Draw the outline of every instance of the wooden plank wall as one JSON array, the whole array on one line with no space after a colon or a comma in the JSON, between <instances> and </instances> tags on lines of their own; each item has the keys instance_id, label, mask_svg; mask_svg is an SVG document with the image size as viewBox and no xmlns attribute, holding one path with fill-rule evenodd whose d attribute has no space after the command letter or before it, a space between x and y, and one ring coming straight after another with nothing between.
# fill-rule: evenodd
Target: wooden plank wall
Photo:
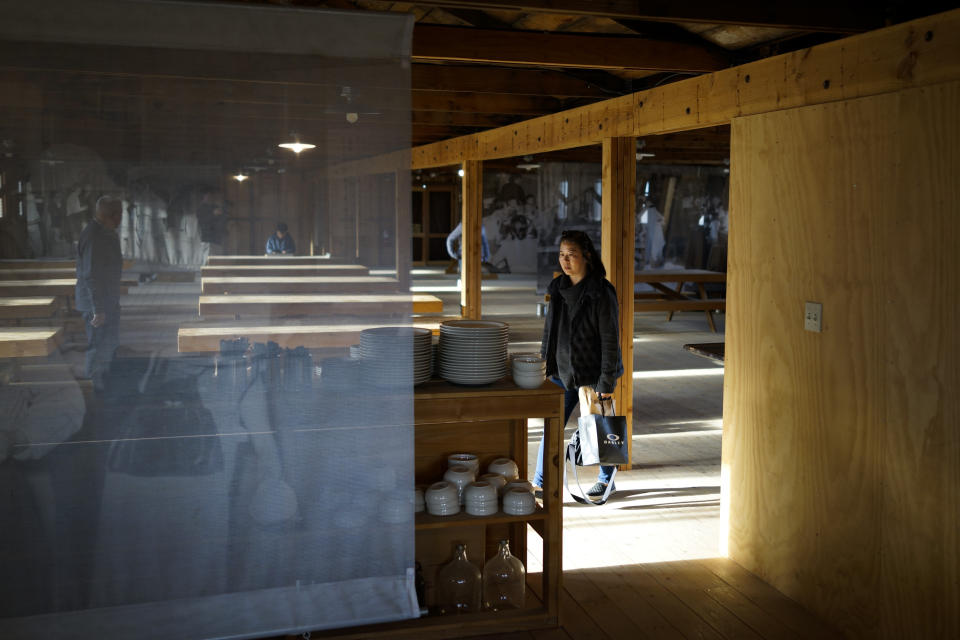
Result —
<instances>
[{"instance_id":1,"label":"wooden plank wall","mask_svg":"<svg viewBox=\"0 0 960 640\"><path fill-rule=\"evenodd\" d=\"M958 403L960 258L955 251L960 237L960 83L951 83L732 120L731 202L724 408L723 472L729 483L723 497L729 520L728 551L734 560L855 638L960 638L960 407ZM805 300L823 302L823 333L803 331L803 308Z\"/></svg>"}]
</instances>

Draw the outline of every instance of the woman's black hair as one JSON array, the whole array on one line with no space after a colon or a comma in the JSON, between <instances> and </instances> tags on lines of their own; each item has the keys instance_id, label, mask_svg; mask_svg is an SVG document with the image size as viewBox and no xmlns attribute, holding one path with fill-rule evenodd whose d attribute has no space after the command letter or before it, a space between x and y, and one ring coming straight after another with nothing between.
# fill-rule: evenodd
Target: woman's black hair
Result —
<instances>
[{"instance_id":1,"label":"woman's black hair","mask_svg":"<svg viewBox=\"0 0 960 640\"><path fill-rule=\"evenodd\" d=\"M606 278L606 271L599 254L594 247L593 243L589 236L585 232L578 230L566 230L561 233L560 243L566 242L571 243L576 245L587 260L588 273L601 278Z\"/></svg>"}]
</instances>

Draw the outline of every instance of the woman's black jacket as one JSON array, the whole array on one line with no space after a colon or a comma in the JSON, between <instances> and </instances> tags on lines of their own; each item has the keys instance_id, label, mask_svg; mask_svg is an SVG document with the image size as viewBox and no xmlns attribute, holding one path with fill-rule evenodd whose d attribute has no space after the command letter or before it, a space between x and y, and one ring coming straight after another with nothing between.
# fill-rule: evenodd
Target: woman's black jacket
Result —
<instances>
[{"instance_id":1,"label":"woman's black jacket","mask_svg":"<svg viewBox=\"0 0 960 640\"><path fill-rule=\"evenodd\" d=\"M550 299L541 346L541 355L547 359L546 375L559 377L566 388L593 387L598 393L613 393L617 379L623 374L623 370L619 340L618 306L615 288L605 279L588 275L583 282L584 289L576 305L571 309L560 291L572 285L570 278L564 274L554 279L547 288ZM565 350L568 354L573 371L559 371L557 353ZM558 337L561 333L570 337L568 344L558 344ZM561 323L567 323L566 331L560 332Z\"/></svg>"}]
</instances>

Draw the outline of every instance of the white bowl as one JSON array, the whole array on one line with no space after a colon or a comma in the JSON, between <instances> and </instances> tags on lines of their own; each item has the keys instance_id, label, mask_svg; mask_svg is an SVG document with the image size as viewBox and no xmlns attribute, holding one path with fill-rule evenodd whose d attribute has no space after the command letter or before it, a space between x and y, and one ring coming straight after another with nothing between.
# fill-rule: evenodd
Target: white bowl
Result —
<instances>
[{"instance_id":1,"label":"white bowl","mask_svg":"<svg viewBox=\"0 0 960 640\"><path fill-rule=\"evenodd\" d=\"M513 379L515 385L524 389L538 389L545 383L545 376L541 375L535 377L521 376L514 374Z\"/></svg>"},{"instance_id":2,"label":"white bowl","mask_svg":"<svg viewBox=\"0 0 960 640\"><path fill-rule=\"evenodd\" d=\"M497 487L492 483L485 481L478 481L468 484L464 491L465 500L467 504L490 502L496 504L498 499Z\"/></svg>"},{"instance_id":3,"label":"white bowl","mask_svg":"<svg viewBox=\"0 0 960 640\"><path fill-rule=\"evenodd\" d=\"M488 473L497 473L505 477L508 481L519 477L517 463L508 458L502 457L496 459L491 462L488 468Z\"/></svg>"},{"instance_id":4,"label":"white bowl","mask_svg":"<svg viewBox=\"0 0 960 640\"><path fill-rule=\"evenodd\" d=\"M505 492L503 498L503 512L510 515L529 515L534 513L536 509L536 502L534 494L522 488L516 487Z\"/></svg>"},{"instance_id":5,"label":"white bowl","mask_svg":"<svg viewBox=\"0 0 960 640\"><path fill-rule=\"evenodd\" d=\"M534 488L531 482L527 480L516 479L511 481L507 482L503 490L503 494L513 488L520 488L533 494Z\"/></svg>"},{"instance_id":6,"label":"white bowl","mask_svg":"<svg viewBox=\"0 0 960 640\"><path fill-rule=\"evenodd\" d=\"M505 477L497 473L487 473L478 477L478 481L484 481L488 482L496 487L498 494L502 494L503 491L508 481Z\"/></svg>"},{"instance_id":7,"label":"white bowl","mask_svg":"<svg viewBox=\"0 0 960 640\"><path fill-rule=\"evenodd\" d=\"M471 468L475 476L479 471L479 459L475 454L465 453L456 453L448 456L447 460L448 464L448 468L459 465Z\"/></svg>"},{"instance_id":8,"label":"white bowl","mask_svg":"<svg viewBox=\"0 0 960 640\"><path fill-rule=\"evenodd\" d=\"M493 515L499 511L498 493L495 485L485 481L477 481L468 485L465 490L465 509L468 514L478 516L482 516Z\"/></svg>"},{"instance_id":9,"label":"white bowl","mask_svg":"<svg viewBox=\"0 0 960 640\"><path fill-rule=\"evenodd\" d=\"M455 484L458 490L459 498L458 496L459 504L464 504L463 492L465 487L476 479L476 475L474 471L467 466L459 465L455 465L447 470L444 475L444 480Z\"/></svg>"},{"instance_id":10,"label":"white bowl","mask_svg":"<svg viewBox=\"0 0 960 640\"><path fill-rule=\"evenodd\" d=\"M433 515L441 516L452 515L458 513L460 509L457 486L452 483L444 481L435 483L428 488L425 493L425 499L427 512Z\"/></svg>"},{"instance_id":11,"label":"white bowl","mask_svg":"<svg viewBox=\"0 0 960 640\"><path fill-rule=\"evenodd\" d=\"M538 371L544 369L546 366L546 361L538 355L530 354L516 354L511 357L511 363L513 368L519 370L527 370Z\"/></svg>"}]
</instances>

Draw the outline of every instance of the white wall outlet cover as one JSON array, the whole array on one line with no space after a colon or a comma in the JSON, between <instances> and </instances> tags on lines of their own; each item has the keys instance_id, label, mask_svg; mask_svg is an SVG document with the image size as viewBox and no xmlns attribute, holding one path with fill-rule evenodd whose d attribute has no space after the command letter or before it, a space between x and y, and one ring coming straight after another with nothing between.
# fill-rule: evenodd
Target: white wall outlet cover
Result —
<instances>
[{"instance_id":1,"label":"white wall outlet cover","mask_svg":"<svg viewBox=\"0 0 960 640\"><path fill-rule=\"evenodd\" d=\"M821 332L822 328L822 304L817 302L808 302L805 303L804 320L804 329L808 331L817 332Z\"/></svg>"}]
</instances>

